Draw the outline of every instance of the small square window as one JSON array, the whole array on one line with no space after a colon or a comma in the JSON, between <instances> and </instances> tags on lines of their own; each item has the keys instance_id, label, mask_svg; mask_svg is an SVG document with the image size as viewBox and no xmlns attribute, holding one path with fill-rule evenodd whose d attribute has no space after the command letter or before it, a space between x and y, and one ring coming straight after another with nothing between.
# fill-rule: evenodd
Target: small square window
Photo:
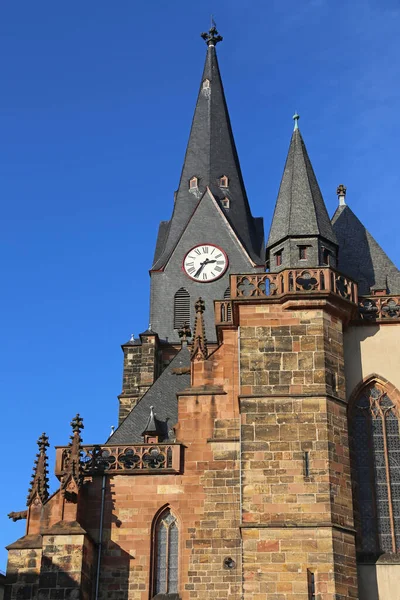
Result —
<instances>
[{"instance_id":1,"label":"small square window","mask_svg":"<svg viewBox=\"0 0 400 600\"><path fill-rule=\"evenodd\" d=\"M275 258L276 266L281 266L282 262L282 250L278 251L280 252L275 253Z\"/></svg>"},{"instance_id":2,"label":"small square window","mask_svg":"<svg viewBox=\"0 0 400 600\"><path fill-rule=\"evenodd\" d=\"M299 251L299 259L302 260L306 260L307 258L307 246L303 245L299 246L298 245Z\"/></svg>"}]
</instances>

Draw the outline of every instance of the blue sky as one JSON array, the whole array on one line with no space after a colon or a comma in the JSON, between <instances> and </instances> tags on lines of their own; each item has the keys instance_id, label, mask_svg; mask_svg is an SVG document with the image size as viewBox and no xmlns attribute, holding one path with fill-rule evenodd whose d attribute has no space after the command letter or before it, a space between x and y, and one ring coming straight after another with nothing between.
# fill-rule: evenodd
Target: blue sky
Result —
<instances>
[{"instance_id":1,"label":"blue sky","mask_svg":"<svg viewBox=\"0 0 400 600\"><path fill-rule=\"evenodd\" d=\"M217 50L240 159L253 215L265 217L268 230L293 125L291 117L296 109L301 115L300 126L330 214L335 211L337 184L348 185L347 202L396 263L400 248L398 233L400 63L399 49L400 9L396 0L301 0L224 0L135 2L131 0L70 2L2 2L0 25L1 82L0 121L1 266L2 270L0 372L3 463L3 492L0 496L0 569L5 569L6 554L1 548L24 534L25 522L10 523L6 513L24 509L38 437L45 430L53 446L68 443L70 420L79 410L85 421L84 442L103 442L117 421L117 397L121 390L122 356L119 345L148 326L149 275L158 223L171 215L174 191L177 187L206 50L199 33L208 28L211 12L225 40Z\"/></svg>"}]
</instances>

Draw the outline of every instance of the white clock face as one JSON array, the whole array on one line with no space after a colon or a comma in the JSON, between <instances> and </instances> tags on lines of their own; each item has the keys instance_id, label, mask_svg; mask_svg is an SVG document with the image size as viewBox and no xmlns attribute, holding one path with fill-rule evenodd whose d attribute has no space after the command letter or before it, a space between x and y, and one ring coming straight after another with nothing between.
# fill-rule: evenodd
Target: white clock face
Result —
<instances>
[{"instance_id":1,"label":"white clock face","mask_svg":"<svg viewBox=\"0 0 400 600\"><path fill-rule=\"evenodd\" d=\"M183 262L183 268L186 274L193 280L206 283L213 281L222 276L225 272L228 266L228 258L225 252L220 248L212 244L201 244L191 249L186 255Z\"/></svg>"}]
</instances>

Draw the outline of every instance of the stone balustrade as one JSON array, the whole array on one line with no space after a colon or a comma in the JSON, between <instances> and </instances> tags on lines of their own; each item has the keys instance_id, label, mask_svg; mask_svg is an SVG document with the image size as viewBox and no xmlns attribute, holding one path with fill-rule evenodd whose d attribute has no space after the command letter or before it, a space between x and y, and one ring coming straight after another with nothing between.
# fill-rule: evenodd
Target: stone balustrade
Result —
<instances>
[{"instance_id":1,"label":"stone balustrade","mask_svg":"<svg viewBox=\"0 0 400 600\"><path fill-rule=\"evenodd\" d=\"M83 472L89 476L98 473L111 475L121 473L142 474L159 472L168 474L181 472L181 444L154 444L142 444L126 446L115 446L111 445L103 446L95 445L82 447L82 462ZM59 478L64 470L64 465L69 447L56 447L56 461L55 473Z\"/></svg>"}]
</instances>

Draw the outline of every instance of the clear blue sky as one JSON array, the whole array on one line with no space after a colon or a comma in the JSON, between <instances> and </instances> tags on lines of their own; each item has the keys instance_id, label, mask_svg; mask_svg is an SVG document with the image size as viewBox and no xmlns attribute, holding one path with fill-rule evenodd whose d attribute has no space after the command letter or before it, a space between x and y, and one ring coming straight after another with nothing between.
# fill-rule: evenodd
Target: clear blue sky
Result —
<instances>
[{"instance_id":1,"label":"clear blue sky","mask_svg":"<svg viewBox=\"0 0 400 600\"><path fill-rule=\"evenodd\" d=\"M398 0L268 0L161 1L105 0L66 3L43 0L36 2L2 2L0 25L0 108L1 268L2 272L0 365L2 442L2 492L0 496L0 568L5 568L4 546L24 534L25 522L11 523L5 515L10 511L24 509L39 434L46 430L52 445L68 443L70 419L79 411L85 420L84 442L103 442L117 419L117 395L121 389L122 357L119 345L148 326L148 278L159 220L169 218L179 177L206 49L198 34L208 28L211 12L225 40L217 49L241 163L253 214L265 216L268 229L291 134L293 111L301 113L300 126L330 213L335 211L337 184L348 185L348 203L395 262L400 249L398 233L400 73L399 46L400 12Z\"/></svg>"}]
</instances>

